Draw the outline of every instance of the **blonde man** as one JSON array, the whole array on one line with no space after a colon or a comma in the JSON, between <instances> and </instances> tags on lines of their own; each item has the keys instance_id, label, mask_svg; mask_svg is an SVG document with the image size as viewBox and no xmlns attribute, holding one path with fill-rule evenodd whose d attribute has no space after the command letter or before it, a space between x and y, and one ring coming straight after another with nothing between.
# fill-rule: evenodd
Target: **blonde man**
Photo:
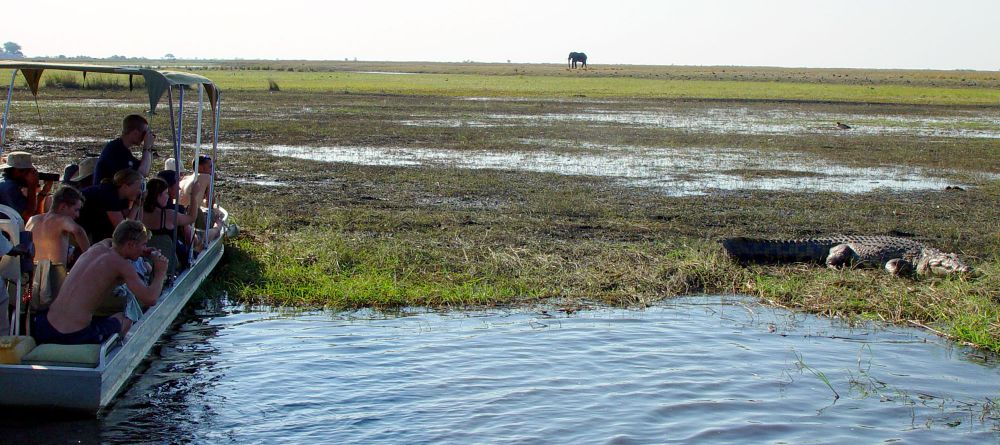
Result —
<instances>
[{"instance_id":1,"label":"blonde man","mask_svg":"<svg viewBox=\"0 0 1000 445\"><path fill-rule=\"evenodd\" d=\"M124 283L143 306L154 305L162 290L167 268L167 258L155 250L147 248L148 232L141 222L127 219L117 226L111 239L102 241L94 245L83 254L74 266L60 292L47 311L41 312L35 317L33 336L40 343L81 344L101 343L115 333L124 336L133 323L122 313L116 313L108 317L95 317L94 313L115 286ZM149 255L153 262L153 277L148 287L137 274L132 262L143 255Z\"/></svg>"},{"instance_id":2,"label":"blonde man","mask_svg":"<svg viewBox=\"0 0 1000 445\"><path fill-rule=\"evenodd\" d=\"M60 189L54 194L52 205L49 212L31 217L26 224L26 229L32 232L32 237L35 249L35 268L32 292L32 308L38 310L46 308L57 295L67 275L71 236L80 253L84 252L91 246L84 228L75 222L84 203L83 195L75 188L67 186Z\"/></svg>"}]
</instances>

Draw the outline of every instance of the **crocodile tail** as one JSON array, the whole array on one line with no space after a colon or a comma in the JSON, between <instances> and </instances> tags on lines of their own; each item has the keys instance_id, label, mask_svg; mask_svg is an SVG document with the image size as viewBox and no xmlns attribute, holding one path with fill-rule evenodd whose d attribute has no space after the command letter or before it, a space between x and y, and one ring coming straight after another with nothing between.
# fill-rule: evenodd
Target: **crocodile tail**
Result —
<instances>
[{"instance_id":1,"label":"crocodile tail","mask_svg":"<svg viewBox=\"0 0 1000 445\"><path fill-rule=\"evenodd\" d=\"M738 237L723 239L722 244L727 253L739 261L751 262L824 262L829 253L830 243L807 241L775 240Z\"/></svg>"}]
</instances>

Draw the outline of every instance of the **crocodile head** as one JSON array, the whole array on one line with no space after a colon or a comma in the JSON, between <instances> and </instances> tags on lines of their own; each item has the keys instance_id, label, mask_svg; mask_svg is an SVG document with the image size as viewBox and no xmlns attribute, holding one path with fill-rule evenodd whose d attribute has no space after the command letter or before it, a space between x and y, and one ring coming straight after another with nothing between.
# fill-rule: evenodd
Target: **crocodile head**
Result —
<instances>
[{"instance_id":1,"label":"crocodile head","mask_svg":"<svg viewBox=\"0 0 1000 445\"><path fill-rule=\"evenodd\" d=\"M970 273L972 269L959 259L957 255L953 253L935 252L927 252L925 251L917 265L917 273L923 275L937 275L960 274Z\"/></svg>"}]
</instances>

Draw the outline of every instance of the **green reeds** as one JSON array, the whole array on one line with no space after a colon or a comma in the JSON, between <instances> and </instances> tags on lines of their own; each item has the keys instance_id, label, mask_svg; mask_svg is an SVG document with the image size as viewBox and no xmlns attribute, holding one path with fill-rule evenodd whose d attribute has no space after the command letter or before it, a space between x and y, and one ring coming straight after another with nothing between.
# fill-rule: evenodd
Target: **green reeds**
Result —
<instances>
[{"instance_id":1,"label":"green reeds","mask_svg":"<svg viewBox=\"0 0 1000 445\"><path fill-rule=\"evenodd\" d=\"M45 73L44 78L44 87L49 88L103 90L126 90L130 88L128 76L114 76L89 73L86 77L78 73L65 73L57 72L55 73ZM134 76L132 80L132 89L138 89L144 88L144 81L141 76Z\"/></svg>"}]
</instances>

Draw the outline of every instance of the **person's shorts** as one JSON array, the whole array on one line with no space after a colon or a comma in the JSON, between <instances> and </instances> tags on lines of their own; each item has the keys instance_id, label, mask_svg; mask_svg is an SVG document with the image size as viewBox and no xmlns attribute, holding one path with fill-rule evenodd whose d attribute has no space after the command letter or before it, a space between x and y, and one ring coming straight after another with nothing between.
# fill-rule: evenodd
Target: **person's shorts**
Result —
<instances>
[{"instance_id":1,"label":"person's shorts","mask_svg":"<svg viewBox=\"0 0 1000 445\"><path fill-rule=\"evenodd\" d=\"M120 332L122 325L117 319L110 317L93 317L90 325L76 332L65 334L60 332L51 325L47 318L47 311L36 313L32 330L32 334L38 344L48 343L63 344L100 344L113 335Z\"/></svg>"}]
</instances>

